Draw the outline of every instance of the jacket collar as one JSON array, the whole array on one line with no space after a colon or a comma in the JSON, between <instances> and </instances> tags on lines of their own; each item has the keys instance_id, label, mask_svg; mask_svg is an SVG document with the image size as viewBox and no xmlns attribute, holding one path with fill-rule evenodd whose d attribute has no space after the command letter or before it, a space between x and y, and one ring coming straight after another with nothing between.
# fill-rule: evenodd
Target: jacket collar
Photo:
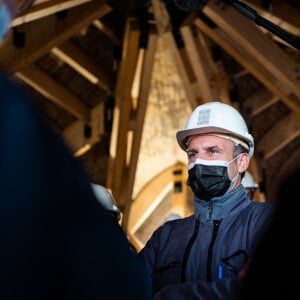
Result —
<instances>
[{"instance_id":1,"label":"jacket collar","mask_svg":"<svg viewBox=\"0 0 300 300\"><path fill-rule=\"evenodd\" d=\"M215 197L208 201L202 200L194 196L194 213L195 217L201 220L219 220L223 218L228 217L238 212L243 208L250 204L252 202L248 198L244 188L241 184L238 188L224 195L219 197Z\"/></svg>"}]
</instances>

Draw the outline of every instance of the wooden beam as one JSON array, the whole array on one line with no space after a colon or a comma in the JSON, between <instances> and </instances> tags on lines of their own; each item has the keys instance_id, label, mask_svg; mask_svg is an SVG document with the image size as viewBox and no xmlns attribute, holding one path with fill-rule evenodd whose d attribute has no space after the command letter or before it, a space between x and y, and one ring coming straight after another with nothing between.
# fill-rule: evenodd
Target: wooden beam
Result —
<instances>
[{"instance_id":1,"label":"wooden beam","mask_svg":"<svg viewBox=\"0 0 300 300\"><path fill-rule=\"evenodd\" d=\"M264 153L266 161L273 156L280 151L290 142L297 137L300 133L300 120L298 115L291 113L285 117L276 124L261 140L257 147L257 151Z\"/></svg>"},{"instance_id":2,"label":"wooden beam","mask_svg":"<svg viewBox=\"0 0 300 300\"><path fill-rule=\"evenodd\" d=\"M51 52L53 53L87 79L94 84L98 85L102 89L108 91L111 87L113 83L112 78L93 62L91 58L88 56L75 45L68 40L57 47L52 48Z\"/></svg>"},{"instance_id":3,"label":"wooden beam","mask_svg":"<svg viewBox=\"0 0 300 300\"><path fill-rule=\"evenodd\" d=\"M297 71L300 69L300 65L295 61L270 39L267 35L262 33L254 24L230 6L225 8L218 4L213 2L210 2L204 7L203 12L226 33L235 43L239 45L240 50L244 52L260 64L271 74L273 74L277 86L288 95L292 94L296 95L300 95L299 75ZM293 103L297 106L300 106L300 98L298 103Z\"/></svg>"},{"instance_id":4,"label":"wooden beam","mask_svg":"<svg viewBox=\"0 0 300 300\"><path fill-rule=\"evenodd\" d=\"M204 54L203 54L206 59L208 64L210 67L212 74L210 85L214 91L214 96L213 100L220 99L224 102L228 104L232 104L230 96L230 91L232 84L228 75L225 69L223 61L220 59L217 60L213 59L212 54L213 50L212 49L211 41L208 37L198 30L196 36L203 50Z\"/></svg>"},{"instance_id":5,"label":"wooden beam","mask_svg":"<svg viewBox=\"0 0 300 300\"><path fill-rule=\"evenodd\" d=\"M62 133L64 139L76 156L83 153L84 149L88 150L96 143L101 139L101 137L104 133L104 114L105 116L104 107L104 103L101 102L97 105L91 109L90 115L91 115L90 122L86 122L83 120L79 120L75 122L66 128ZM91 137L85 137L84 132L84 127L87 125L91 127Z\"/></svg>"},{"instance_id":6,"label":"wooden beam","mask_svg":"<svg viewBox=\"0 0 300 300\"><path fill-rule=\"evenodd\" d=\"M294 35L300 37L300 20L299 16L300 12L299 8L297 9L292 5L285 1L272 0L270 7L270 11L262 7L262 0L244 0L243 2L251 7L256 10L259 15L267 19L281 28Z\"/></svg>"},{"instance_id":7,"label":"wooden beam","mask_svg":"<svg viewBox=\"0 0 300 300\"><path fill-rule=\"evenodd\" d=\"M124 208L124 200L121 196L125 192L122 190L124 187L123 180L127 181L128 171L126 164L126 160L128 153L128 133L130 120L130 116L132 109L132 103L131 91L138 58L139 48L139 39L140 33L137 27L137 23L133 20L128 20L126 25L123 46L122 60L121 60L118 74L115 95L115 102L112 133L111 137L110 154L106 186L111 189L117 202L122 211Z\"/></svg>"},{"instance_id":8,"label":"wooden beam","mask_svg":"<svg viewBox=\"0 0 300 300\"><path fill-rule=\"evenodd\" d=\"M47 74L44 72L34 67L26 67L16 73L17 78L18 77L31 86L36 90L47 98L51 100L64 109L65 109L78 118L82 120L89 121L90 119L90 112L89 108L85 105L76 97L71 93L62 85L60 84Z\"/></svg>"},{"instance_id":9,"label":"wooden beam","mask_svg":"<svg viewBox=\"0 0 300 300\"><path fill-rule=\"evenodd\" d=\"M278 97L274 96L270 91L265 88L262 88L256 92L245 100L243 103L244 108L249 108L251 111L251 116L255 116L261 113L268 108L277 102L280 101Z\"/></svg>"},{"instance_id":10,"label":"wooden beam","mask_svg":"<svg viewBox=\"0 0 300 300\"><path fill-rule=\"evenodd\" d=\"M192 84L194 89L198 91L201 95L201 99L204 101L208 101L213 100L221 98L220 97L217 86L214 84L217 82L216 77L215 69L213 69L211 64L212 60L210 56L211 53L210 50L206 49L207 45L205 44L205 40L201 38L201 33L197 36L194 35L190 26L185 26L181 28L181 32L184 40L186 52L190 62L191 62L191 67L196 78L196 83Z\"/></svg>"},{"instance_id":11,"label":"wooden beam","mask_svg":"<svg viewBox=\"0 0 300 300\"><path fill-rule=\"evenodd\" d=\"M154 58L156 50L157 40L158 36L154 30L149 34L149 37L147 49L142 49L139 51L143 53L143 61L141 73L140 78L140 86L138 98L137 106L133 114L131 114L132 118L131 121L134 125L132 129L133 137L131 151L130 156L130 160L128 163L128 180L124 180L123 183L124 187L121 190L125 190L123 202L125 207L124 216L122 222L123 228L127 229L129 215L133 198L133 194L136 172L140 149L144 125L144 121L147 107L150 88L152 74L154 63Z\"/></svg>"},{"instance_id":12,"label":"wooden beam","mask_svg":"<svg viewBox=\"0 0 300 300\"><path fill-rule=\"evenodd\" d=\"M12 73L16 72L17 70L30 64L48 52L54 47L62 43L90 24L96 19L102 17L111 11L111 7L107 6L104 0L95 0L87 3L87 4L76 7L68 11L67 15L63 20L59 20L55 15L53 15L31 22L22 25L14 28L25 33L25 45L21 48L16 48L13 43L13 37L11 33L1 48L0 64L7 72Z\"/></svg>"},{"instance_id":13,"label":"wooden beam","mask_svg":"<svg viewBox=\"0 0 300 300\"><path fill-rule=\"evenodd\" d=\"M112 40L115 45L120 46L121 46L121 42L118 36L117 37L113 30L106 25L102 23L99 19L96 19L93 23L93 24L95 27L96 28L107 36Z\"/></svg>"},{"instance_id":14,"label":"wooden beam","mask_svg":"<svg viewBox=\"0 0 300 300\"><path fill-rule=\"evenodd\" d=\"M213 64L213 60L209 57L211 54L206 47L205 38L201 37L201 33L195 34L189 26L183 26L181 29L181 33L184 39L185 47L179 49L171 31L172 27L169 23L169 17L166 19L166 11L159 5L158 5L156 0L152 0L155 7L157 27L161 37L170 52L184 88L192 108L194 108L201 103L222 98L223 101L229 103L229 83L224 79L227 77L220 73L220 67L219 69Z\"/></svg>"},{"instance_id":15,"label":"wooden beam","mask_svg":"<svg viewBox=\"0 0 300 300\"><path fill-rule=\"evenodd\" d=\"M252 75L266 87L275 95L283 101L289 107L296 113L300 115L300 99L296 96L292 95L288 89L284 88L280 81L280 77L276 78L272 72L268 72L265 68L266 63L257 61L255 53L249 54L247 49L242 47L238 47L239 43L233 40L230 34L224 31L220 28L216 28L212 29L208 25L198 18L194 23L202 32L212 39L226 51L251 73ZM287 57L287 61L290 61L290 68L296 71L296 63L291 61L291 58ZM261 36L263 33L257 33ZM286 58L284 54L282 59ZM269 60L269 58L267 57L264 59ZM276 48L276 45L273 46Z\"/></svg>"},{"instance_id":16,"label":"wooden beam","mask_svg":"<svg viewBox=\"0 0 300 300\"><path fill-rule=\"evenodd\" d=\"M27 13L20 16L17 16L11 23L11 27L13 27L29 22L48 16L54 14L63 10L66 10L85 3L90 1L92 0L52 0L50 1L35 1L37 2Z\"/></svg>"}]
</instances>

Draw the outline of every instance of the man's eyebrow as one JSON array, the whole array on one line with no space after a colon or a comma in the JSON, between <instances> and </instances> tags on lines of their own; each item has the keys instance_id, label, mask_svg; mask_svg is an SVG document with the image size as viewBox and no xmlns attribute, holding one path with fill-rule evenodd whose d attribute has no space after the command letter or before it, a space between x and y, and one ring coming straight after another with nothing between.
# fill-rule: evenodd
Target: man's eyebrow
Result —
<instances>
[{"instance_id":1,"label":"man's eyebrow","mask_svg":"<svg viewBox=\"0 0 300 300\"><path fill-rule=\"evenodd\" d=\"M215 148L220 150L224 150L224 148L217 145L207 145L205 146L206 145L202 146L202 149L207 150L213 149ZM190 147L192 148L188 148L187 147L186 152L195 151L195 152L199 151L199 149L194 147Z\"/></svg>"},{"instance_id":2,"label":"man's eyebrow","mask_svg":"<svg viewBox=\"0 0 300 300\"><path fill-rule=\"evenodd\" d=\"M200 151L199 150L198 148L194 147L189 147L191 148L186 148L186 150L184 151L189 152L193 152L191 151L196 152Z\"/></svg>"},{"instance_id":3,"label":"man's eyebrow","mask_svg":"<svg viewBox=\"0 0 300 300\"><path fill-rule=\"evenodd\" d=\"M198 150L198 149L191 147L192 148L188 148L187 147L186 152L191 152L192 151L197 152Z\"/></svg>"}]
</instances>

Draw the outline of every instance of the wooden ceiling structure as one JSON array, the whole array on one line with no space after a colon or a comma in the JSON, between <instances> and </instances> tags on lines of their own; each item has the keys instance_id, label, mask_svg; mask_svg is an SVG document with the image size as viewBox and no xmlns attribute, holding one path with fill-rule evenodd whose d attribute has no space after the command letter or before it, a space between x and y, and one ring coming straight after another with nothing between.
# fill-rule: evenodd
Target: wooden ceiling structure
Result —
<instances>
[{"instance_id":1,"label":"wooden ceiling structure","mask_svg":"<svg viewBox=\"0 0 300 300\"><path fill-rule=\"evenodd\" d=\"M136 171L158 40L162 40L167 45L179 75L191 108L207 101L219 99L238 108L244 116L256 140L256 150L251 170L257 180L261 182L261 188L271 199L276 198L276 192L287 176L300 168L300 66L299 62L300 10L298 1L273 1L246 0L242 2L264 19L274 25L287 40L249 19L226 1L207 1L201 10L188 10L177 7L172 0L133 1L117 0L113 1L99 0L37 0L32 8L13 20L10 33L0 49L0 66L32 95L41 114L52 128L64 138L76 156L84 165L92 180L111 189L123 213L123 225L126 230L132 202Z\"/></svg>"}]
</instances>

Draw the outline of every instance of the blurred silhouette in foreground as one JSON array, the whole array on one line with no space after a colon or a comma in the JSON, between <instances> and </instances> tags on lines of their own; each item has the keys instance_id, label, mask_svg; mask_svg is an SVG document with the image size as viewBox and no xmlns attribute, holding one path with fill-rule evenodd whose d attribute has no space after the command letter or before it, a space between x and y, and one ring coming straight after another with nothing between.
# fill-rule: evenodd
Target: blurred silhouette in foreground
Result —
<instances>
[{"instance_id":1,"label":"blurred silhouette in foreground","mask_svg":"<svg viewBox=\"0 0 300 300\"><path fill-rule=\"evenodd\" d=\"M145 271L144 266L137 256L131 250L126 236L119 225L98 202L92 190L88 176L61 139L45 125L38 115L38 111L24 91L11 82L5 74L0 73L0 188L1 192L0 211L0 262L1 268L0 299L36 300L61 299L67 300L122 299L150 299L149 285L145 280ZM6 6L9 1L0 1L0 18L1 38L7 23L7 17L12 16Z\"/></svg>"},{"instance_id":2,"label":"blurred silhouette in foreground","mask_svg":"<svg viewBox=\"0 0 300 300\"><path fill-rule=\"evenodd\" d=\"M145 281L144 268L139 259L131 250L127 238L120 227L98 202L93 193L88 179L82 168L57 136L49 130L38 117L28 98L4 77L0 75L0 166L0 187L1 191L0 212L0 253L1 275L0 300L11 299L55 299L59 296L63 299L147 299L147 285ZM116 283L119 287L115 288Z\"/></svg>"},{"instance_id":3,"label":"blurred silhouette in foreground","mask_svg":"<svg viewBox=\"0 0 300 300\"><path fill-rule=\"evenodd\" d=\"M280 190L277 204L276 213L268 230L261 240L256 250L253 255L247 271L242 283L243 283L237 299L242 300L254 299L258 300L262 299L266 300L277 299L294 299L299 292L299 285L297 273L297 258L300 252L300 248L299 244L296 240L299 233L299 219L298 200L295 196L298 193L300 180L300 171L296 172L287 179Z\"/></svg>"}]
</instances>

